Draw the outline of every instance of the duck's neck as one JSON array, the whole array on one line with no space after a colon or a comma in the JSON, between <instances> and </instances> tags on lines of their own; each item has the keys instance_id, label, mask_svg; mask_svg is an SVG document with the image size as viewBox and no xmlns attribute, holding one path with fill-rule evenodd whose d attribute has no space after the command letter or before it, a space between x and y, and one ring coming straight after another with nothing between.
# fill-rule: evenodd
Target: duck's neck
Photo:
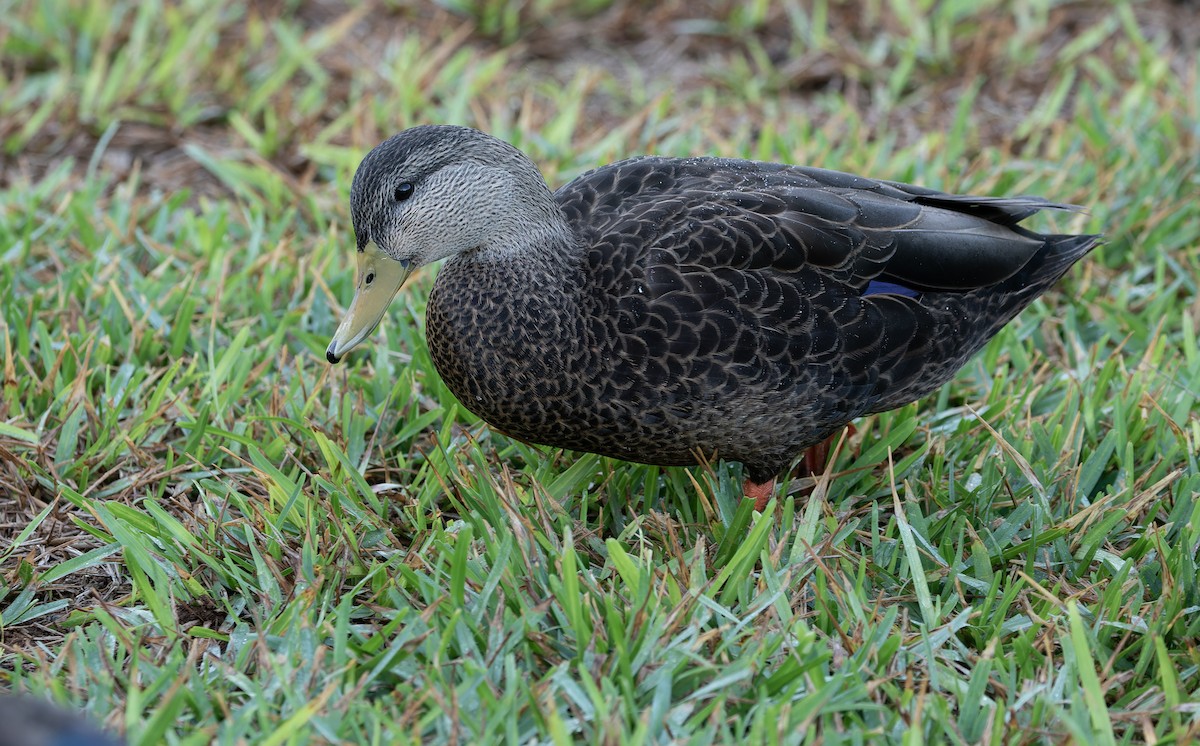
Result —
<instances>
[{"instance_id":1,"label":"duck's neck","mask_svg":"<svg viewBox=\"0 0 1200 746\"><path fill-rule=\"evenodd\" d=\"M580 247L579 240L559 209L554 204L554 214L500 222L493 227L487 243L448 259L441 269L432 302L440 304L441 310L458 321L464 320L464 309L453 307L461 303L494 309L526 328L534 329L548 308L578 312L586 259ZM457 333L471 335L470 325L453 329Z\"/></svg>"},{"instance_id":2,"label":"duck's neck","mask_svg":"<svg viewBox=\"0 0 1200 746\"><path fill-rule=\"evenodd\" d=\"M495 232L488 242L469 253L469 261L490 262L500 261L522 263L528 261L540 263L546 261L563 260L567 255L576 253L576 237L564 220L557 223L512 223Z\"/></svg>"},{"instance_id":3,"label":"duck's neck","mask_svg":"<svg viewBox=\"0 0 1200 746\"><path fill-rule=\"evenodd\" d=\"M512 200L501 209L486 211L481 215L484 227L479 235L484 242L469 252L477 259L485 261L496 259L511 261L516 257L537 253L546 249L574 245L574 235L565 215L543 180L539 177L528 179L532 183L513 190Z\"/></svg>"},{"instance_id":4,"label":"duck's neck","mask_svg":"<svg viewBox=\"0 0 1200 746\"><path fill-rule=\"evenodd\" d=\"M561 294L576 294L584 260L577 237L559 208L553 203L536 215L522 213L522 217L502 219L492 226L487 243L448 260L441 272L463 281L470 277L469 282L476 287L490 287L497 291L512 293L514 303L536 305L539 298L552 298ZM494 283L502 278L502 284L498 289Z\"/></svg>"}]
</instances>

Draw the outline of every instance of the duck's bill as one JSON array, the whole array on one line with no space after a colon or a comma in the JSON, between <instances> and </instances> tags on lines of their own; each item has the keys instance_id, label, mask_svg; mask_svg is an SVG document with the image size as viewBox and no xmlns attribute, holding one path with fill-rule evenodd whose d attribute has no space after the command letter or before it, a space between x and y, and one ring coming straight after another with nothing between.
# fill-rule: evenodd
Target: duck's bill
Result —
<instances>
[{"instance_id":1,"label":"duck's bill","mask_svg":"<svg viewBox=\"0 0 1200 746\"><path fill-rule=\"evenodd\" d=\"M395 295L411 273L412 269L409 263L395 260L380 250L374 242L369 242L365 249L357 254L358 270L356 290L346 316L337 329L327 351L327 360L333 364L338 363L345 354L365 339L378 325Z\"/></svg>"}]
</instances>

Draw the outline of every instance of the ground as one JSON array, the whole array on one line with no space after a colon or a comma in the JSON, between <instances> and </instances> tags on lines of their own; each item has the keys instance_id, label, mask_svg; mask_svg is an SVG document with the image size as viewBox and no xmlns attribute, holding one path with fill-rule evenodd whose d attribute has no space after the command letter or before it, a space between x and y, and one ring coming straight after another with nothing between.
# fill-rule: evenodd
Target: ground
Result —
<instances>
[{"instance_id":1,"label":"ground","mask_svg":"<svg viewBox=\"0 0 1200 746\"><path fill-rule=\"evenodd\" d=\"M0 4L0 293L3 387L0 403L0 684L73 704L134 742L753 741L1188 742L1200 734L1199 464L1199 323L1200 9L1195 2L691 2L579 1L73 3L57 1ZM352 289L347 194L352 170L368 147L403 127L436 120L476 125L525 148L555 185L599 163L643 152L728 155L812 164L956 191L1039 194L1086 207L1087 213L1046 218L1036 228L1106 233L1106 244L1014 323L951 384L922 403L860 421L821 480L798 482L760 517L740 501L737 468L656 469L512 443L459 409L432 369L420 325L432 273L422 273L350 368L327 367L322 352Z\"/></svg>"}]
</instances>

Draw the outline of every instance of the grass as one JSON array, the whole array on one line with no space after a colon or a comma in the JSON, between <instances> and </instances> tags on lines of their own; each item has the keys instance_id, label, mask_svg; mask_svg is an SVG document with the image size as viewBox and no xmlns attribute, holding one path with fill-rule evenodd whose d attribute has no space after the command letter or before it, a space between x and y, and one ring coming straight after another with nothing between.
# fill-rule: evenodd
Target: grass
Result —
<instances>
[{"instance_id":1,"label":"grass","mask_svg":"<svg viewBox=\"0 0 1200 746\"><path fill-rule=\"evenodd\" d=\"M1190 4L837 2L635 4L629 1L404 3L0 2L0 310L0 683L78 707L134 743L673 742L1193 743L1200 737L1200 404L1200 205L1200 69L1193 54L1198 11ZM1088 206L1088 215L1050 216L1037 227L1106 233L1107 243L1009 327L949 385L925 401L863 420L808 498L793 490L758 517L741 500L735 466L667 470L514 444L460 408L433 370L421 327L431 271L403 292L373 343L332 369L322 353L352 290L348 182L364 150L399 128L428 120L475 124L526 148L556 184L597 163L644 151L785 159L966 192L1039 194Z\"/></svg>"}]
</instances>

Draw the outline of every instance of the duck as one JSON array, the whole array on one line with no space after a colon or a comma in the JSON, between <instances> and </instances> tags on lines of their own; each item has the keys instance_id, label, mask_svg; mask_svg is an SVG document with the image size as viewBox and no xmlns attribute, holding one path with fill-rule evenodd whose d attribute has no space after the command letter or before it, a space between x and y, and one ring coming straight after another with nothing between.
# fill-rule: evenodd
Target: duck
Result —
<instances>
[{"instance_id":1,"label":"duck","mask_svg":"<svg viewBox=\"0 0 1200 746\"><path fill-rule=\"evenodd\" d=\"M826 442L857 418L898 408L938 390L1001 329L1099 243L1101 235L1042 235L1019 225L1038 211L1081 209L1033 196L968 196L814 167L719 157L638 156L595 168L552 191L536 164L517 147L481 131L455 125L420 125L391 136L368 152L354 174L349 195L358 273L353 298L325 353L334 365L375 330L396 294L416 269L443 260L427 300L425 331L431 358L441 378L461 404L496 430L522 441L660 466L684 466L720 459L741 464L746 496L764 511L777 479L807 450Z\"/></svg>"},{"instance_id":2,"label":"duck","mask_svg":"<svg viewBox=\"0 0 1200 746\"><path fill-rule=\"evenodd\" d=\"M125 741L100 729L75 712L63 709L47 700L26 695L0 694L0 746L120 746Z\"/></svg>"}]
</instances>

